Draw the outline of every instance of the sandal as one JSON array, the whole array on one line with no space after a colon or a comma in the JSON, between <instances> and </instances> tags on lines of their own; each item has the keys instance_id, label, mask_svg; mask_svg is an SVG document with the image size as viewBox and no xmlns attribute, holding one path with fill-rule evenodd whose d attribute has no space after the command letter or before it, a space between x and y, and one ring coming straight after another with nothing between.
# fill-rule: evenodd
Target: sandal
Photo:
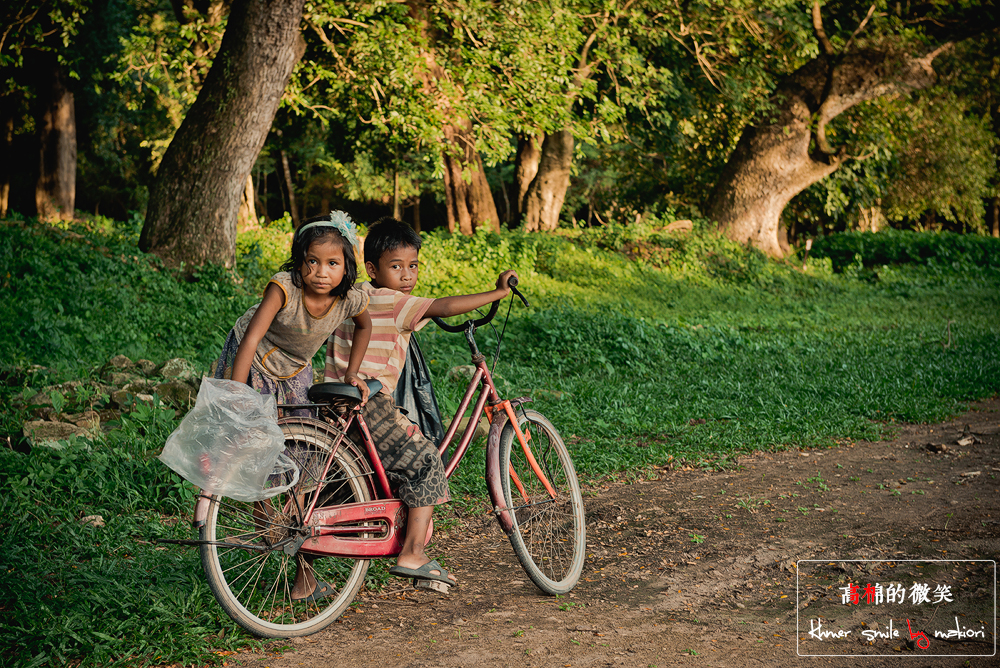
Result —
<instances>
[{"instance_id":1,"label":"sandal","mask_svg":"<svg viewBox=\"0 0 1000 668\"><path fill-rule=\"evenodd\" d=\"M302 598L292 599L293 601L310 603L318 601L329 596L335 595L339 592L333 585L317 579L316 587L311 594Z\"/></svg>"},{"instance_id":2,"label":"sandal","mask_svg":"<svg viewBox=\"0 0 1000 668\"><path fill-rule=\"evenodd\" d=\"M397 565L388 570L389 574L394 576L437 581L453 586L458 585L456 581L449 578L449 572L435 560L430 561L417 569L402 567ZM431 571L439 571L435 574Z\"/></svg>"}]
</instances>

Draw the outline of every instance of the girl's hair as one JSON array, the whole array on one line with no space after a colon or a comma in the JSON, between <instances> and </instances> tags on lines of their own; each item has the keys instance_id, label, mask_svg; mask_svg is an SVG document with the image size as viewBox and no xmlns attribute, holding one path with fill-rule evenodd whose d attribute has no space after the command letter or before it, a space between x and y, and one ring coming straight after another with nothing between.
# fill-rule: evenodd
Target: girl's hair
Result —
<instances>
[{"instance_id":1,"label":"girl's hair","mask_svg":"<svg viewBox=\"0 0 1000 668\"><path fill-rule=\"evenodd\" d=\"M357 281L357 265L354 248L348 240L333 226L315 226L294 234L291 249L291 258L281 266L281 270L289 272L293 285L298 288L302 287L301 267L305 261L306 255L310 246L315 242L321 240L328 240L340 244L342 249L345 263L345 271L341 283L332 290L331 294L336 297L344 297ZM299 229L310 223L329 220L329 216L317 216L303 222Z\"/></svg>"}]
</instances>

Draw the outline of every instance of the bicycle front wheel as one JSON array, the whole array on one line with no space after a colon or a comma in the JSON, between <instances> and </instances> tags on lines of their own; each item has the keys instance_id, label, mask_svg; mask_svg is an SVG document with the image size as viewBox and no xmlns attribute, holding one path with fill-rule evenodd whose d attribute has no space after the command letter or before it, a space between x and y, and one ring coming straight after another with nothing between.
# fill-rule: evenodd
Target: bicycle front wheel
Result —
<instances>
[{"instance_id":1,"label":"bicycle front wheel","mask_svg":"<svg viewBox=\"0 0 1000 668\"><path fill-rule=\"evenodd\" d=\"M530 434L528 445L541 473L551 486L554 496L546 488L545 483L532 466L510 422L502 429L500 440L500 459L505 506L512 509L513 529L509 536L514 550L526 573L541 590L552 595L568 593L576 584L582 572L586 547L585 512L581 492L571 457L556 429L543 415L533 410L517 410L520 429Z\"/></svg>"},{"instance_id":2,"label":"bicycle front wheel","mask_svg":"<svg viewBox=\"0 0 1000 668\"><path fill-rule=\"evenodd\" d=\"M332 622L348 607L363 584L370 561L347 558L314 557L295 551L295 540L303 531L302 512L318 493L317 508L370 500L367 463L348 448L346 439L333 457L326 475L320 479L332 449L331 433L325 429L306 422L281 424L286 438L286 452L300 468L300 480L291 490L265 501L249 503L218 496L212 497L207 520L201 531L201 556L208 583L217 600L230 617L249 632L260 637L281 638L307 635L317 632ZM313 600L292 597L297 571L310 569L315 580L328 588L325 592L312 592Z\"/></svg>"}]
</instances>

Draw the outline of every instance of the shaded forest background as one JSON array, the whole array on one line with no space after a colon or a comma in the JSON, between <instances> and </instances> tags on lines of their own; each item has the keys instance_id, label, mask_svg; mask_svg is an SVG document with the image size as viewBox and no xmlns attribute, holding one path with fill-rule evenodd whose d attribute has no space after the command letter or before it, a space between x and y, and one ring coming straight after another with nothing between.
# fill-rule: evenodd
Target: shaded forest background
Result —
<instances>
[{"instance_id":1,"label":"shaded forest background","mask_svg":"<svg viewBox=\"0 0 1000 668\"><path fill-rule=\"evenodd\" d=\"M280 219L293 223L333 208L344 208L364 223L391 213L424 230L445 226L458 233L502 226L537 230L704 219L732 238L779 257L802 240L832 231L891 227L1000 234L997 164L1000 126L1000 61L994 3L622 1L301 2L177 0L18 0L2 9L0 210L51 218L100 213L142 230L140 246L173 263L234 262L236 221L252 226Z\"/></svg>"}]
</instances>

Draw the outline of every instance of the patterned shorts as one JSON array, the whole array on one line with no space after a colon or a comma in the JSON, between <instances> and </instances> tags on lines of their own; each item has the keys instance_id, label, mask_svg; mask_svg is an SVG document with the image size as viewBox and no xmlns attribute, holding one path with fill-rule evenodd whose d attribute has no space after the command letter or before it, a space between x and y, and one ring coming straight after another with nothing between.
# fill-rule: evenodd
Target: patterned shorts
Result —
<instances>
[{"instance_id":1,"label":"patterned shorts","mask_svg":"<svg viewBox=\"0 0 1000 668\"><path fill-rule=\"evenodd\" d=\"M438 505L449 502L451 498L443 463L435 445L420 432L419 428L407 419L398 409L389 395L381 391L372 395L362 410L362 414L378 451L380 460L390 482L399 485L397 496L410 508ZM357 433L353 433L357 443L362 442Z\"/></svg>"}]
</instances>

